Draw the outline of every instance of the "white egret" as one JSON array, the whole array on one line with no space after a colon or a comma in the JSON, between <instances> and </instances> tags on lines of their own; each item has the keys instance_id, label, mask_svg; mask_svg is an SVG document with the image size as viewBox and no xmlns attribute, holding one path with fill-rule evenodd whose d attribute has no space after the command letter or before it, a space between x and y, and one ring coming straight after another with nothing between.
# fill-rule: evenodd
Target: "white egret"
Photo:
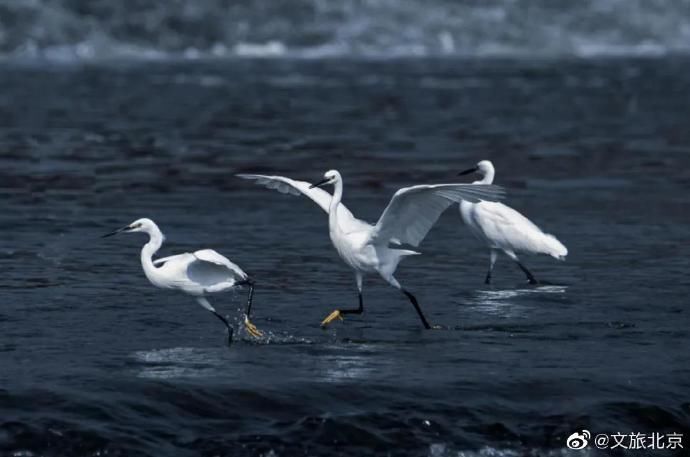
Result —
<instances>
[{"instance_id":1,"label":"white egret","mask_svg":"<svg viewBox=\"0 0 690 457\"><path fill-rule=\"evenodd\" d=\"M525 274L530 284L535 284L539 283L532 273L520 262L517 253L546 254L563 261L568 253L567 248L557 239L553 235L547 234L520 213L502 203L496 202L484 202L474 203L466 201L462 201L459 206L462 219L478 239L486 243L490 250L490 265L485 280L485 284L490 284L494 265L499 251L503 252L515 262ZM492 162L488 160L482 160L474 167L458 174L464 175L476 172L482 174L482 179L475 181L472 185L485 185L493 183L495 172Z\"/></svg>"},{"instance_id":2,"label":"white egret","mask_svg":"<svg viewBox=\"0 0 690 457\"><path fill-rule=\"evenodd\" d=\"M242 285L250 286L244 320L245 327L250 334L256 337L263 335L249 320L251 310L254 288L254 281L238 266L214 250L206 249L153 260L153 256L160 248L164 240L164 236L156 224L151 219L143 218L137 220L126 226L102 236L106 237L125 232L143 232L149 234L149 240L143 247L141 251L141 261L144 272L149 281L156 287L167 289L176 289L194 297L200 305L212 313L226 325L228 332L228 344L232 343L233 329L224 316L219 314L209 302L205 295L226 291Z\"/></svg>"},{"instance_id":3,"label":"white egret","mask_svg":"<svg viewBox=\"0 0 690 457\"><path fill-rule=\"evenodd\" d=\"M477 186L469 184L454 184L420 185L397 190L375 226L356 218L341 202L343 194L343 181L339 171L331 170L324 174L324 179L316 184L294 180L285 177L250 174L239 174L241 178L253 180L269 188L295 195L302 194L310 198L328 213L330 238L342 260L354 270L359 296L359 307L354 309L336 309L322 321L322 327L345 314L362 314L363 308L362 284L364 274L376 272L391 285L404 293L414 306L425 328L431 328L414 295L402 287L393 275L402 257L419 254L416 249L441 214L453 203L466 199L477 202L483 199L494 200L503 197L502 189L493 185ZM333 196L318 187L333 184L335 188Z\"/></svg>"}]
</instances>

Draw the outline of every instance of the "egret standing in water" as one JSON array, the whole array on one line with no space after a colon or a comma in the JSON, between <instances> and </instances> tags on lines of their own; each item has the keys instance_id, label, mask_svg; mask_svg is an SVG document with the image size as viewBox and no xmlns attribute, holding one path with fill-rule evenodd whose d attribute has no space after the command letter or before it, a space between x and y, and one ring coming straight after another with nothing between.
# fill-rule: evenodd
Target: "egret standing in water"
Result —
<instances>
[{"instance_id":1,"label":"egret standing in water","mask_svg":"<svg viewBox=\"0 0 690 457\"><path fill-rule=\"evenodd\" d=\"M119 233L134 232L143 232L149 234L149 240L143 247L141 251L141 261L144 272L149 281L155 286L160 288L181 290L187 294L195 297L198 303L213 314L224 323L228 331L228 345L232 342L233 330L226 318L219 314L207 299L205 295L226 291L242 285L249 285L249 291L244 321L247 332L256 337L261 337L262 333L250 322L249 318L251 310L254 287L254 282L241 268L222 255L211 249L200 250L193 253L185 253L158 259L154 261L152 257L160 248L164 240L164 236L156 224L151 219L143 218L123 227L102 237L108 237Z\"/></svg>"},{"instance_id":2,"label":"egret standing in water","mask_svg":"<svg viewBox=\"0 0 690 457\"><path fill-rule=\"evenodd\" d=\"M518 212L502 203L494 202L483 202L475 203L467 201L462 201L459 206L462 219L478 239L486 243L490 250L490 265L485 280L485 284L490 284L494 265L497 258L498 251L502 251L515 262L525 274L530 284L535 284L539 283L532 273L520 262L517 253L546 254L563 261L568 253L567 248L557 239L552 235L544 233L535 224ZM495 171L492 161L482 160L474 167L458 174L464 175L476 172L482 174L482 179L474 182L473 185L485 185L493 183Z\"/></svg>"},{"instance_id":3,"label":"egret standing in water","mask_svg":"<svg viewBox=\"0 0 690 457\"><path fill-rule=\"evenodd\" d=\"M359 307L352 309L336 309L322 321L322 327L346 314L361 314L364 310L362 288L364 274L376 272L391 285L402 292L411 301L425 329L431 328L414 295L402 287L393 275L402 257L418 254L417 247L440 216L452 203L467 200L475 202L500 199L503 194L502 189L491 185L476 186L469 184L453 184L421 185L400 189L394 195L375 226L356 218L341 202L343 194L343 181L339 171L331 170L324 174L324 179L314 185L284 177L249 174L239 174L241 178L255 180L266 187L295 195L302 194L310 198L328 213L330 238L342 260L354 270L359 296ZM335 188L333 196L318 187L333 184Z\"/></svg>"}]
</instances>

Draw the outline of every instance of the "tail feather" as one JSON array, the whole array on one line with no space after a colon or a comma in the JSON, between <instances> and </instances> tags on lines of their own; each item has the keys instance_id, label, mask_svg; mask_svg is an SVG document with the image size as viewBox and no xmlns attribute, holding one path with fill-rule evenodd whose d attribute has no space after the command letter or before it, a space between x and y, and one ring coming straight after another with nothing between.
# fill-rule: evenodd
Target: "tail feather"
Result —
<instances>
[{"instance_id":1,"label":"tail feather","mask_svg":"<svg viewBox=\"0 0 690 457\"><path fill-rule=\"evenodd\" d=\"M568 249L554 236L550 234L544 234L544 241L547 247L544 253L549 255L559 260L564 260L568 253Z\"/></svg>"},{"instance_id":2,"label":"tail feather","mask_svg":"<svg viewBox=\"0 0 690 457\"><path fill-rule=\"evenodd\" d=\"M421 255L421 252L418 251L418 248L407 243L402 243L397 240L391 240L388 245L388 248L394 250L398 251L402 255Z\"/></svg>"}]
</instances>

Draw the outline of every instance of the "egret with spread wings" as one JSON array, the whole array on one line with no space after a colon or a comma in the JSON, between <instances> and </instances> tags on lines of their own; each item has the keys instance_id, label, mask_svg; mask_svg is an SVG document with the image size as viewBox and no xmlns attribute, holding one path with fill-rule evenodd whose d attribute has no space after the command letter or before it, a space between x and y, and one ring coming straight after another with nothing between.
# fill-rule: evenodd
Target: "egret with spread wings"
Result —
<instances>
[{"instance_id":1,"label":"egret with spread wings","mask_svg":"<svg viewBox=\"0 0 690 457\"><path fill-rule=\"evenodd\" d=\"M484 242L490 250L490 265L485 280L485 284L490 284L494 265L499 251L503 252L516 263L526 276L529 283L534 285L539 283L532 273L520 262L517 253L546 254L563 261L568 253L567 248L555 237L544 232L522 214L502 203L494 202L483 202L475 203L464 201L459 204L462 218L466 224L478 239ZM495 170L491 161L483 160L474 167L458 174L463 175L477 172L483 175L481 180L477 180L472 184L479 185L493 184Z\"/></svg>"},{"instance_id":2,"label":"egret with spread wings","mask_svg":"<svg viewBox=\"0 0 690 457\"><path fill-rule=\"evenodd\" d=\"M164 237L157 225L151 219L143 218L102 237L108 237L119 233L134 232L143 232L149 234L149 240L141 250L141 261L145 275L155 287L180 290L196 298L198 303L213 314L224 323L228 331L228 344L232 343L233 329L225 317L218 313L205 296L211 294L226 291L242 285L249 285L249 291L244 321L246 329L253 336L261 338L262 334L249 320L251 310L254 288L254 282L241 268L214 250L208 249L200 250L193 253L186 253L153 260L153 256L161 247Z\"/></svg>"},{"instance_id":3,"label":"egret with spread wings","mask_svg":"<svg viewBox=\"0 0 690 457\"><path fill-rule=\"evenodd\" d=\"M478 186L467 184L418 185L401 189L396 192L376 224L372 225L356 218L341 201L343 194L343 181L339 171L331 170L324 174L324 179L315 185L285 177L250 174L239 174L241 178L253 180L260 184L283 193L298 195L302 194L310 198L328 213L330 238L342 260L354 270L359 294L359 307L352 309L337 309L324 319L321 325L325 326L346 314L360 314L364 311L362 289L364 274L377 272L385 281L406 295L414 307L425 328L431 328L414 295L400 285L394 276L397 266L403 257L418 254L416 249L439 217L452 203L467 200L475 202L500 199L503 194L502 189L492 185ZM330 194L319 187L334 184L334 195Z\"/></svg>"}]
</instances>

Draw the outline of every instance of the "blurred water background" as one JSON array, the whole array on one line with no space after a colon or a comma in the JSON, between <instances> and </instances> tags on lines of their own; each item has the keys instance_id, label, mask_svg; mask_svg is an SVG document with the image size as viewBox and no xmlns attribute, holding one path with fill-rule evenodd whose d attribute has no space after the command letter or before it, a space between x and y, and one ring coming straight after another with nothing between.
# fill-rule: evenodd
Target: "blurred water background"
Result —
<instances>
[{"instance_id":1,"label":"blurred water background","mask_svg":"<svg viewBox=\"0 0 690 457\"><path fill-rule=\"evenodd\" d=\"M542 0L320 0L186 1L123 0L115 2L106 0L4 0L0 5L0 54L21 58L44 57L58 60L95 59L122 57L132 58L262 56L326 57L361 56L384 58L409 56L516 57L582 57L618 55L655 56L689 52L690 48L690 0L584 0L575 2Z\"/></svg>"}]
</instances>

